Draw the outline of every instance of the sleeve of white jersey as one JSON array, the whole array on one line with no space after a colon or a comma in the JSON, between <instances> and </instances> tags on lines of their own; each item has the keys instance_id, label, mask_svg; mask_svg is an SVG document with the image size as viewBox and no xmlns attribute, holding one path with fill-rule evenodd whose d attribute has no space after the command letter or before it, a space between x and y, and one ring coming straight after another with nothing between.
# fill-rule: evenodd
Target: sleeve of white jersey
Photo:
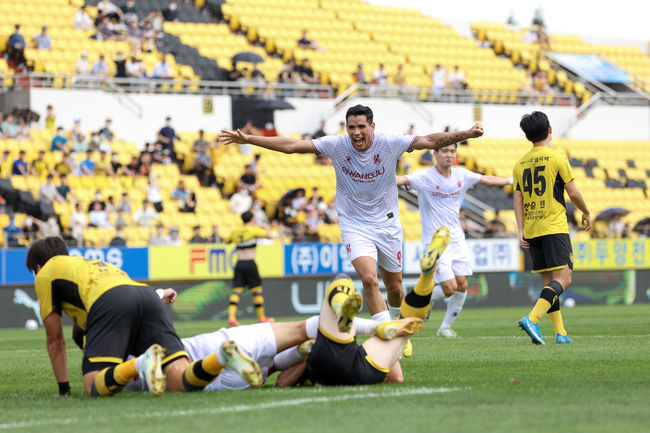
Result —
<instances>
[{"instance_id":1,"label":"sleeve of white jersey","mask_svg":"<svg viewBox=\"0 0 650 433\"><path fill-rule=\"evenodd\" d=\"M420 191L424 189L425 185L425 175L428 169L424 169L422 170L418 170L413 173L406 175L410 185L409 189L416 190Z\"/></svg>"},{"instance_id":2,"label":"sleeve of white jersey","mask_svg":"<svg viewBox=\"0 0 650 433\"><path fill-rule=\"evenodd\" d=\"M391 144L390 148L395 150L396 156L400 157L399 156L405 152L409 152L413 150L412 146L416 138L416 135L391 135Z\"/></svg>"},{"instance_id":3,"label":"sleeve of white jersey","mask_svg":"<svg viewBox=\"0 0 650 433\"><path fill-rule=\"evenodd\" d=\"M471 171L464 168L461 168L464 174L464 182L465 190L467 190L476 186L480 181L482 177L482 174L474 172Z\"/></svg>"},{"instance_id":4,"label":"sleeve of white jersey","mask_svg":"<svg viewBox=\"0 0 650 433\"><path fill-rule=\"evenodd\" d=\"M337 142L339 137L332 135L327 135L329 136L324 136L317 139L312 139L312 144L315 150L320 154L326 155L331 158Z\"/></svg>"}]
</instances>

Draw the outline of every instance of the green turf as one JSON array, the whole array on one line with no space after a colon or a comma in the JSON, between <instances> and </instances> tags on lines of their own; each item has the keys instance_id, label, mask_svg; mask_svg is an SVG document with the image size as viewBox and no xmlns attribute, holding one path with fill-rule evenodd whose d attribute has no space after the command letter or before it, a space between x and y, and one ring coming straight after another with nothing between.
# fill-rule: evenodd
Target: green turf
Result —
<instances>
[{"instance_id":1,"label":"green turf","mask_svg":"<svg viewBox=\"0 0 650 433\"><path fill-rule=\"evenodd\" d=\"M535 347L516 326L517 320L527 312L527 308L469 309L464 311L454 327L460 336L455 341L432 337L444 312L435 311L422 333L413 338L414 357L403 361L406 383L363 387L276 389L267 384L262 390L184 394L166 394L158 399L143 393L125 393L112 398L92 399L81 396L80 352L69 344L68 350L73 394L71 398L53 398L56 386L45 348L43 330L0 330L0 431L116 432L202 431L237 432L384 432L432 431L457 432L637 432L650 431L650 305L579 307L564 311L565 324L575 343L568 345L555 345L549 320L542 320L542 333L548 344ZM211 330L223 323L193 322L176 324L182 337Z\"/></svg>"}]
</instances>

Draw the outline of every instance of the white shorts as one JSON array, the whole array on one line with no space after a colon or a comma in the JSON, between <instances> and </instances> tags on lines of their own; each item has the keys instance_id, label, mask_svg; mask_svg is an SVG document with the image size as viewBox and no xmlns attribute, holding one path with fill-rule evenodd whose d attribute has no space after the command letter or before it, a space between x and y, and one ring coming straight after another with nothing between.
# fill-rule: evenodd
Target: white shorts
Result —
<instances>
[{"instance_id":1,"label":"white shorts","mask_svg":"<svg viewBox=\"0 0 650 433\"><path fill-rule=\"evenodd\" d=\"M434 281L436 284L453 279L457 276L467 276L472 275L471 262L469 249L465 240L452 241L447 247L441 256L436 268L434 275ZM428 245L422 250L426 251Z\"/></svg>"},{"instance_id":2,"label":"white shorts","mask_svg":"<svg viewBox=\"0 0 650 433\"><path fill-rule=\"evenodd\" d=\"M269 368L273 365L273 359L277 351L275 336L270 323L262 323L229 328L222 328L215 332L182 339L182 342L192 361L200 360L217 351L224 340L233 340L239 348L258 363L266 380ZM203 390L207 391L228 390L239 390L249 388L249 386L239 375L229 368L224 368L217 378Z\"/></svg>"},{"instance_id":3,"label":"white shorts","mask_svg":"<svg viewBox=\"0 0 650 433\"><path fill-rule=\"evenodd\" d=\"M403 240L401 224L399 219L396 219L396 223L383 227L361 227L351 226L341 227L341 232L343 243L346 249L348 259L351 261L359 257L370 257L374 259L380 267L389 272L402 272L402 248Z\"/></svg>"}]
</instances>

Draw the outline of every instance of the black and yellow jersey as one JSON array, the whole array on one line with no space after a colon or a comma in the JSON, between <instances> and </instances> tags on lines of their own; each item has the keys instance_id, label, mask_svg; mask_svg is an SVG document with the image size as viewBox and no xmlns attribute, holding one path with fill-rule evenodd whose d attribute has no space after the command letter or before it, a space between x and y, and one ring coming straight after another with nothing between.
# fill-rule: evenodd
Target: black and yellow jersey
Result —
<instances>
[{"instance_id":1,"label":"black and yellow jersey","mask_svg":"<svg viewBox=\"0 0 650 433\"><path fill-rule=\"evenodd\" d=\"M564 197L564 185L574 179L568 159L563 153L545 146L535 146L516 163L513 172L513 177L515 189L521 192L523 197L524 229L524 237L528 239L551 234L568 233L568 227Z\"/></svg>"},{"instance_id":2,"label":"black and yellow jersey","mask_svg":"<svg viewBox=\"0 0 650 433\"><path fill-rule=\"evenodd\" d=\"M229 243L236 243L236 248L241 249L252 248L256 247L258 237L259 238L263 238L267 236L267 231L261 227L255 226L245 225L232 231L227 241Z\"/></svg>"},{"instance_id":3,"label":"black and yellow jersey","mask_svg":"<svg viewBox=\"0 0 650 433\"><path fill-rule=\"evenodd\" d=\"M99 260L87 260L80 257L66 256L61 255L50 258L37 274L35 280L35 286L36 294L40 302L41 317L45 319L50 313L55 312L60 315L64 312L81 328L85 330L87 314L94 303L101 295L114 287L122 285L132 285L145 286L145 284L135 282L123 271L114 266Z\"/></svg>"}]
</instances>

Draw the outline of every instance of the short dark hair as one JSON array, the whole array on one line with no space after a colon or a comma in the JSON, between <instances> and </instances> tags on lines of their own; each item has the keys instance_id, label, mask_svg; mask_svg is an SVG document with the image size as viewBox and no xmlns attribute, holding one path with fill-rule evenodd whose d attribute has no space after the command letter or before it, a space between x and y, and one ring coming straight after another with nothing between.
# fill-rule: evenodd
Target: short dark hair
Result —
<instances>
[{"instance_id":1,"label":"short dark hair","mask_svg":"<svg viewBox=\"0 0 650 433\"><path fill-rule=\"evenodd\" d=\"M243 213L242 212L241 217L243 222L246 223L250 222L253 218L253 213L249 211L247 211Z\"/></svg>"},{"instance_id":2,"label":"short dark hair","mask_svg":"<svg viewBox=\"0 0 650 433\"><path fill-rule=\"evenodd\" d=\"M550 123L546 114L540 111L535 111L530 114L526 114L521 118L520 127L524 132L528 140L534 143L544 140L548 137Z\"/></svg>"},{"instance_id":3,"label":"short dark hair","mask_svg":"<svg viewBox=\"0 0 650 433\"><path fill-rule=\"evenodd\" d=\"M66 244L61 237L52 236L37 241L32 244L27 252L26 261L26 266L29 271L36 272L36 267L39 266L43 267L48 260L55 256L62 255L68 255L68 250Z\"/></svg>"},{"instance_id":4,"label":"short dark hair","mask_svg":"<svg viewBox=\"0 0 650 433\"><path fill-rule=\"evenodd\" d=\"M373 113L370 107L361 105L360 104L349 108L346 113L346 124L350 116L361 116L361 115L365 116L369 124L373 124Z\"/></svg>"}]
</instances>

